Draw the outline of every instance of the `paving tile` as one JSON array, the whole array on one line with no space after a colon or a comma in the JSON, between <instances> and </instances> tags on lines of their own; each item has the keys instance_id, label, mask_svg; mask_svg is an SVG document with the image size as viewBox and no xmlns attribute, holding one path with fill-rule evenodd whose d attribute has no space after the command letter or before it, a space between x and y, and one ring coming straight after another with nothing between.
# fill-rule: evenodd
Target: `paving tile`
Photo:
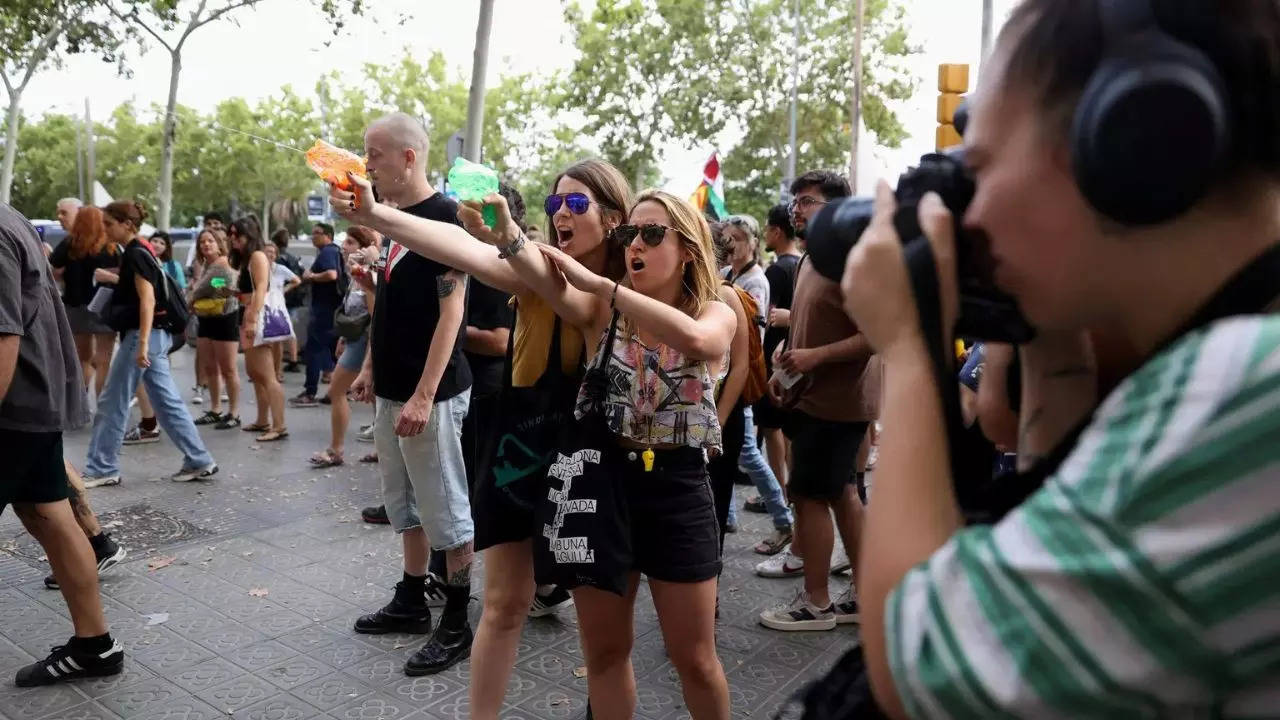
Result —
<instances>
[{"instance_id":1,"label":"paving tile","mask_svg":"<svg viewBox=\"0 0 1280 720\"><path fill-rule=\"evenodd\" d=\"M352 639L341 639L314 650L308 651L309 655L335 668L341 668L351 666L369 658L381 654L379 650Z\"/></svg>"},{"instance_id":2,"label":"paving tile","mask_svg":"<svg viewBox=\"0 0 1280 720\"><path fill-rule=\"evenodd\" d=\"M318 711L313 707L293 696L286 694L280 694L236 711L234 717L238 720L309 720L318 716Z\"/></svg>"},{"instance_id":3,"label":"paving tile","mask_svg":"<svg viewBox=\"0 0 1280 720\"><path fill-rule=\"evenodd\" d=\"M223 710L219 710L192 696L183 696L171 700L163 705L149 708L140 712L125 716L129 720L225 720L228 716Z\"/></svg>"},{"instance_id":4,"label":"paving tile","mask_svg":"<svg viewBox=\"0 0 1280 720\"><path fill-rule=\"evenodd\" d=\"M100 698L156 677L150 670L126 656L124 668L120 674L106 677L86 679L75 683L75 687L90 698Z\"/></svg>"},{"instance_id":5,"label":"paving tile","mask_svg":"<svg viewBox=\"0 0 1280 720\"><path fill-rule=\"evenodd\" d=\"M307 683L331 673L333 668L314 658L304 655L299 655L256 671L256 675L284 691Z\"/></svg>"},{"instance_id":6,"label":"paving tile","mask_svg":"<svg viewBox=\"0 0 1280 720\"><path fill-rule=\"evenodd\" d=\"M189 693L170 682L157 677L149 679L100 698L99 703L121 717L132 718L164 708L185 699L194 699Z\"/></svg>"},{"instance_id":7,"label":"paving tile","mask_svg":"<svg viewBox=\"0 0 1280 720\"><path fill-rule=\"evenodd\" d=\"M226 657L233 663L249 671L255 671L274 664L299 653L275 640L268 640L238 648L227 653Z\"/></svg>"},{"instance_id":8,"label":"paving tile","mask_svg":"<svg viewBox=\"0 0 1280 720\"><path fill-rule=\"evenodd\" d=\"M363 696L352 702L330 711L329 715L340 720L398 720L409 716L419 709L419 706L407 701L396 698L382 692L378 692Z\"/></svg>"},{"instance_id":9,"label":"paving tile","mask_svg":"<svg viewBox=\"0 0 1280 720\"><path fill-rule=\"evenodd\" d=\"M278 688L261 678L248 673L234 678L222 684L195 694L199 698L216 708L230 712L238 710L279 693Z\"/></svg>"},{"instance_id":10,"label":"paving tile","mask_svg":"<svg viewBox=\"0 0 1280 720\"><path fill-rule=\"evenodd\" d=\"M515 706L516 713L502 713L503 719L509 719L521 712L526 713L530 717L551 720L563 720L581 717L585 712L587 701L586 694L557 687L545 687Z\"/></svg>"},{"instance_id":11,"label":"paving tile","mask_svg":"<svg viewBox=\"0 0 1280 720\"><path fill-rule=\"evenodd\" d=\"M33 688L19 688L7 681L0 685L0 708L6 714L16 719L43 718L55 715L65 710L85 703L89 698L72 685L67 684Z\"/></svg>"},{"instance_id":12,"label":"paving tile","mask_svg":"<svg viewBox=\"0 0 1280 720\"><path fill-rule=\"evenodd\" d=\"M215 658L175 672L167 676L172 682L188 692L196 694L220 685L230 680L245 674L245 670L222 658Z\"/></svg>"},{"instance_id":13,"label":"paving tile","mask_svg":"<svg viewBox=\"0 0 1280 720\"><path fill-rule=\"evenodd\" d=\"M108 710L100 704L91 701L55 713L58 720L119 720L120 716Z\"/></svg>"},{"instance_id":14,"label":"paving tile","mask_svg":"<svg viewBox=\"0 0 1280 720\"><path fill-rule=\"evenodd\" d=\"M417 677L405 677L402 672L400 678L383 687L382 691L398 699L418 707L424 707L460 691L466 691L465 687L453 680L440 675Z\"/></svg>"},{"instance_id":15,"label":"paving tile","mask_svg":"<svg viewBox=\"0 0 1280 720\"><path fill-rule=\"evenodd\" d=\"M343 673L334 672L293 689L289 693L324 711L330 711L373 692L372 688L350 676Z\"/></svg>"}]
</instances>

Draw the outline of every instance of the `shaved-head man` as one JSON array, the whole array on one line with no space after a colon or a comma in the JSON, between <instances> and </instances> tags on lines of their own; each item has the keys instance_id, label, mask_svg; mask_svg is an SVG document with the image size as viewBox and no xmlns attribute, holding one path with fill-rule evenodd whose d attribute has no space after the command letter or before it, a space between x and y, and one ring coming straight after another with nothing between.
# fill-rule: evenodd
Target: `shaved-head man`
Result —
<instances>
[{"instance_id":1,"label":"shaved-head man","mask_svg":"<svg viewBox=\"0 0 1280 720\"><path fill-rule=\"evenodd\" d=\"M467 618L474 533L461 437L463 419L468 411L473 376L464 357L466 275L410 251L389 236L384 239L374 317L364 367L351 388L358 397L376 396L375 436L385 506L365 509L365 519L390 523L403 540L404 576L387 606L356 621L355 629L361 633L428 632L432 622L427 598L444 596L443 614L428 643L406 661L405 672L411 676L439 673L469 655L473 635ZM370 179L382 198L410 215L456 225L457 204L432 187L426 176L429 139L419 120L397 112L378 119L365 132L365 148ZM444 554L443 578L427 570L432 548Z\"/></svg>"}]
</instances>

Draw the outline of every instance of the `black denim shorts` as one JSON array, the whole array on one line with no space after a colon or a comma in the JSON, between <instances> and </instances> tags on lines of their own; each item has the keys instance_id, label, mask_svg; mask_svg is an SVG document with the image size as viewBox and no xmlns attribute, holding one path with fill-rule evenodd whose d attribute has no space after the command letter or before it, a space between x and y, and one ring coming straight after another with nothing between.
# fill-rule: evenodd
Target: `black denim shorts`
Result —
<instances>
[{"instance_id":1,"label":"black denim shorts","mask_svg":"<svg viewBox=\"0 0 1280 720\"><path fill-rule=\"evenodd\" d=\"M624 495L629 511L634 568L653 580L682 583L695 583L715 578L721 571L719 531L704 452L694 448L656 450L653 470L646 473L641 451L613 447L606 455L604 465L623 479Z\"/></svg>"}]
</instances>

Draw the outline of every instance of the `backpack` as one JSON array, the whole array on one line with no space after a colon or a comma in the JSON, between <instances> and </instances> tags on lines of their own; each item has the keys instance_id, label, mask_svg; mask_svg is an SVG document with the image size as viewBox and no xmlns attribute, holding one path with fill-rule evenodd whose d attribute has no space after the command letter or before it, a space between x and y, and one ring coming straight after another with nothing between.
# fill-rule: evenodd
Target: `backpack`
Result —
<instances>
[{"instance_id":1,"label":"backpack","mask_svg":"<svg viewBox=\"0 0 1280 720\"><path fill-rule=\"evenodd\" d=\"M172 337L172 344L169 353L176 351L186 344L185 334L191 318L191 313L185 301L185 295L174 278L165 271L158 258L148 252L160 270L161 281L156 289L156 301L153 323L155 327L169 332Z\"/></svg>"},{"instance_id":2,"label":"backpack","mask_svg":"<svg viewBox=\"0 0 1280 720\"><path fill-rule=\"evenodd\" d=\"M748 404L754 404L766 395L768 380L760 328L764 328L755 299L743 289L729 282L724 283L735 290L749 320L748 349L749 362L747 378L741 394L742 400Z\"/></svg>"}]
</instances>

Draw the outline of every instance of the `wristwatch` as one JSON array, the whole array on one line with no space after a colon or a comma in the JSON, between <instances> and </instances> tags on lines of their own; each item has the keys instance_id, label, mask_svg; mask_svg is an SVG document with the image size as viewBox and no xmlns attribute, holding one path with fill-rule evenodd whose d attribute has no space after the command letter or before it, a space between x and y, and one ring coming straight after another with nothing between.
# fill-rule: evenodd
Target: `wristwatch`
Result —
<instances>
[{"instance_id":1,"label":"wristwatch","mask_svg":"<svg viewBox=\"0 0 1280 720\"><path fill-rule=\"evenodd\" d=\"M499 256L500 259L509 259L520 253L528 239L522 231L506 248L501 249Z\"/></svg>"}]
</instances>

